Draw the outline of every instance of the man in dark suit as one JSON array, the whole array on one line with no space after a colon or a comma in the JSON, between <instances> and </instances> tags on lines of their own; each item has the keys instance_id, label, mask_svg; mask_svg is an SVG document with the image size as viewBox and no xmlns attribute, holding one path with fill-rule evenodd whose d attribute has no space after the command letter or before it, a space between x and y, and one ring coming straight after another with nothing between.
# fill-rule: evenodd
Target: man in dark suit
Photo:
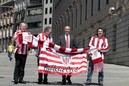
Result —
<instances>
[{"instance_id":1,"label":"man in dark suit","mask_svg":"<svg viewBox=\"0 0 129 86\"><path fill-rule=\"evenodd\" d=\"M64 30L65 34L61 35L59 39L58 45L68 48L77 48L77 43L73 35L71 33L70 35L70 30L71 30L70 26L65 26ZM63 75L62 78L62 84L65 85L66 83L66 79L68 82L68 84L72 84L70 77L72 76L67 76Z\"/></svg>"}]
</instances>

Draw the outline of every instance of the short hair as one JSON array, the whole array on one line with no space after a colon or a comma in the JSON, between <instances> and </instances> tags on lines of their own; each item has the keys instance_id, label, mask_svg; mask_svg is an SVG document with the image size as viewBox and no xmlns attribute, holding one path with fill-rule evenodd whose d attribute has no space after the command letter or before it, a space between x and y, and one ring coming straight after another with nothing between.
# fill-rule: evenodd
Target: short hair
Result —
<instances>
[{"instance_id":1,"label":"short hair","mask_svg":"<svg viewBox=\"0 0 129 86\"><path fill-rule=\"evenodd\" d=\"M69 27L71 30L71 27L69 26L65 26L64 29L67 27Z\"/></svg>"},{"instance_id":2,"label":"short hair","mask_svg":"<svg viewBox=\"0 0 129 86\"><path fill-rule=\"evenodd\" d=\"M27 29L27 24L25 22L21 22L19 26L20 28L22 24L25 24Z\"/></svg>"},{"instance_id":3,"label":"short hair","mask_svg":"<svg viewBox=\"0 0 129 86\"><path fill-rule=\"evenodd\" d=\"M99 29L103 30L103 32L105 32L103 28L101 27L97 28L97 32L96 30L97 34Z\"/></svg>"},{"instance_id":4,"label":"short hair","mask_svg":"<svg viewBox=\"0 0 129 86\"><path fill-rule=\"evenodd\" d=\"M44 32L48 32L50 28L51 29L53 29L49 26L47 26L44 28Z\"/></svg>"}]
</instances>

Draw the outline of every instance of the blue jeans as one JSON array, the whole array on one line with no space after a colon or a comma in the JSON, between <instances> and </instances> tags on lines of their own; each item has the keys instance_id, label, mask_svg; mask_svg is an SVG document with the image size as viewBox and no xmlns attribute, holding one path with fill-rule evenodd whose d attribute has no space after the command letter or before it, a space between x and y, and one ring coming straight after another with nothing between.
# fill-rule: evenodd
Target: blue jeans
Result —
<instances>
[{"instance_id":1,"label":"blue jeans","mask_svg":"<svg viewBox=\"0 0 129 86\"><path fill-rule=\"evenodd\" d=\"M8 50L8 57L11 58L12 58L12 52L9 52Z\"/></svg>"},{"instance_id":2,"label":"blue jeans","mask_svg":"<svg viewBox=\"0 0 129 86\"><path fill-rule=\"evenodd\" d=\"M91 82L92 80L93 69L93 65L91 57L89 57L89 64L88 71L87 78L86 82ZM103 83L104 74L103 69L102 71L98 73L98 83Z\"/></svg>"}]
</instances>

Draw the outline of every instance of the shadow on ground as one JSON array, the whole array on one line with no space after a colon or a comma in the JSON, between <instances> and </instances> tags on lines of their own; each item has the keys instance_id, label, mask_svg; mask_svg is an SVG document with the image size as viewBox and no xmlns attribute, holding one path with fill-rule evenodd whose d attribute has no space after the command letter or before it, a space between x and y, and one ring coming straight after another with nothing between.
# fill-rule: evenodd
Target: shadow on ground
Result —
<instances>
[{"instance_id":1,"label":"shadow on ground","mask_svg":"<svg viewBox=\"0 0 129 86\"><path fill-rule=\"evenodd\" d=\"M43 85L49 85L47 86L51 85L49 86L53 85L57 86L58 85L62 85L62 82L48 82L48 84L40 84ZM79 83L73 83L70 85L68 83L67 82L65 86L69 85L70 86L81 86L85 86L85 84ZM25 81L27 85L27 83L37 84L37 82ZM14 82L13 80L12 82Z\"/></svg>"}]
</instances>

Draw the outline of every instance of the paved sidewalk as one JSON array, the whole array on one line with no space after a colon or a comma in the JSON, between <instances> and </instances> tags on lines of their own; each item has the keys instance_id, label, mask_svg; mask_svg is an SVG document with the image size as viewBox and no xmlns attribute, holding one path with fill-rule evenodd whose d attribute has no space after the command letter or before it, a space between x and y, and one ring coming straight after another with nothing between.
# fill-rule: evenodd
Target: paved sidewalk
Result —
<instances>
[{"instance_id":1,"label":"paved sidewalk","mask_svg":"<svg viewBox=\"0 0 129 86\"><path fill-rule=\"evenodd\" d=\"M115 65L109 64L105 64L104 75L105 76L104 79L104 86L129 86L129 67ZM51 83L47 85L41 84L43 85L38 85L37 82L37 64L36 57L32 55L29 55L27 59L27 62L25 70L25 75L24 80L28 83L24 84L17 84L16 86L62 86L61 83L62 76L61 78L61 76L49 75L48 77L48 81ZM12 62L11 63L8 59L7 54L0 54L0 86L15 86L13 83L13 79L14 63L14 57ZM70 79L72 79L73 85L71 85L72 86L87 86L84 84L86 79L86 74L81 74L83 75L74 76ZM93 82L96 83L97 81L97 74L94 74L93 77ZM98 86L96 85L89 85L92 86ZM70 86L70 85L64 85L66 86Z\"/></svg>"}]
</instances>

